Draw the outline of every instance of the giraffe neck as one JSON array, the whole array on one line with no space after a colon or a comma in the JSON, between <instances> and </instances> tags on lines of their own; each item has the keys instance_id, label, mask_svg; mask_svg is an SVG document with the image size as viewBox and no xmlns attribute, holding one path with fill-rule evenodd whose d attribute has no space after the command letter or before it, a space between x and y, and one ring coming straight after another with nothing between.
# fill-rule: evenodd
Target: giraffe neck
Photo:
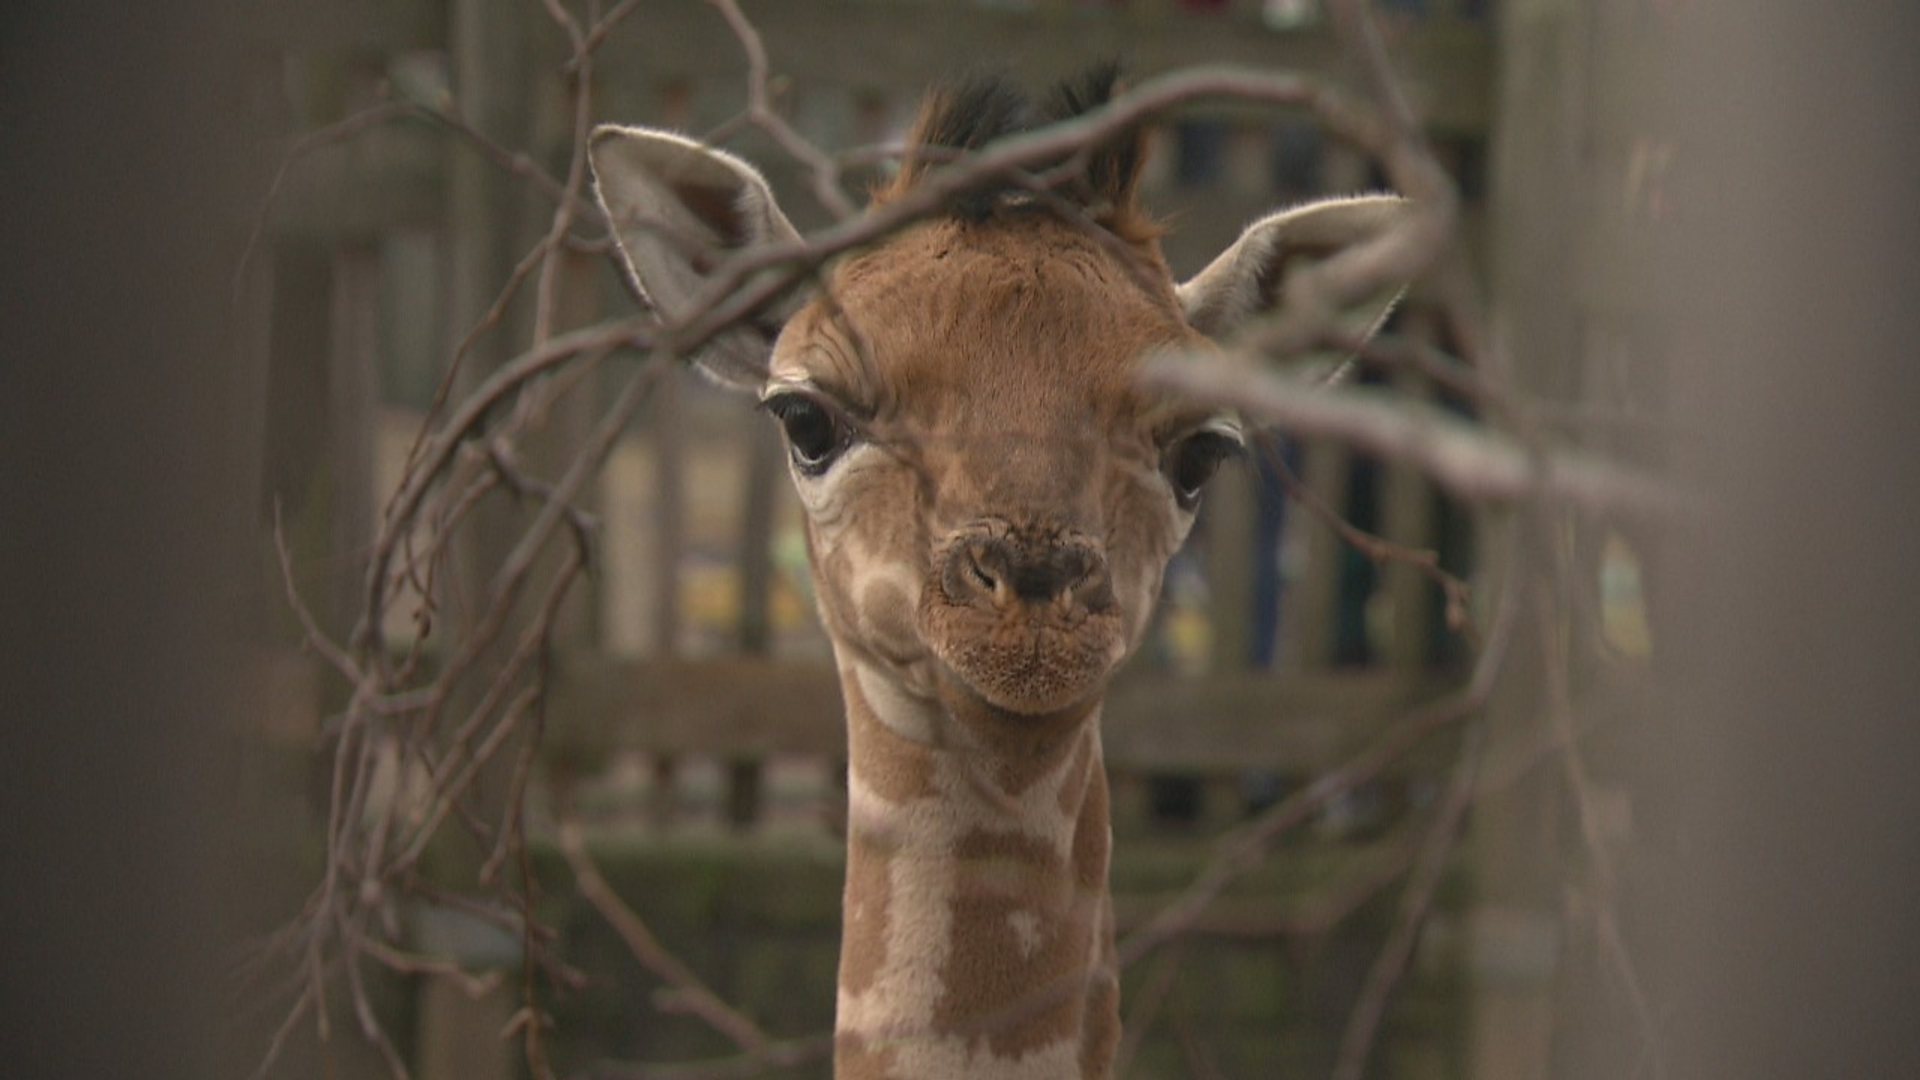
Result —
<instances>
[{"instance_id":1,"label":"giraffe neck","mask_svg":"<svg viewBox=\"0 0 1920 1080\"><path fill-rule=\"evenodd\" d=\"M1072 715L1030 722L967 713L980 707L916 697L857 663L841 673L849 724L849 814L847 875L836 1025L836 1079L971 1077L1011 1080L1108 1077L1118 1036L1117 979L1108 877L1110 826L1096 702Z\"/></svg>"}]
</instances>

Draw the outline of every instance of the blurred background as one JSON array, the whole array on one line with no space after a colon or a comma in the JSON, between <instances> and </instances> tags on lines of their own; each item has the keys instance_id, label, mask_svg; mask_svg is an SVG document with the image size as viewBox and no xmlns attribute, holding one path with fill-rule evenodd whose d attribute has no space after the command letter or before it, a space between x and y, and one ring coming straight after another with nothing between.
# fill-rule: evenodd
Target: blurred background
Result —
<instances>
[{"instance_id":1,"label":"blurred background","mask_svg":"<svg viewBox=\"0 0 1920 1080\"><path fill-rule=\"evenodd\" d=\"M385 1077L395 1063L357 1033L364 1001L409 1073L435 1080L529 1075L513 1026L532 984L557 1075L823 1076L837 953L844 784L839 704L777 439L749 404L680 373L658 379L577 507L594 521L590 566L552 611L538 729L513 733L527 766L481 777L481 806L524 800L522 866L508 874L456 835L380 905L393 947L473 974L375 962L274 1041L302 979L295 961L244 979L251 947L296 915L325 871L338 784L332 749L353 688L307 646L311 629L344 642L362 618L368 550L439 394L467 395L543 337L631 314L633 305L586 226L526 283L574 153L581 70L555 6L523 0L272 0L246 7L195 2L118 21L32 4L0 16L7 341L0 346L7 644L5 954L9 1076L248 1075L275 1044L271 1077ZM1897 53L1917 20L1889 5L1851 21L1696 0L1383 0L1372 4L1401 87L1462 199L1456 271L1416 286L1389 332L1467 358L1553 443L1662 476L1685 505L1663 522L1453 501L1413 468L1325 440L1291 440L1215 482L1194 540L1171 569L1158 625L1107 710L1121 938L1180 896L1235 834L1463 690L1498 597L1524 595L1510 653L1468 722L1445 724L1324 800L1176 938L1127 970L1125 1076L1326 1076L1349 1068L1358 1007L1381 997L1363 1074L1405 1078L1907 1075L1920 1049L1896 1007L1915 987L1920 737L1911 350L1903 305L1915 282L1915 76ZM802 138L834 151L897 141L931 79L985 64L1036 88L1111 55L1141 78L1199 63L1298 71L1363 96L1364 72L1316 0L762 0L740 4L764 43L774 105ZM1167 259L1183 278L1273 206L1387 185L1383 169L1310 116L1238 103L1191 107L1155 126L1144 199L1171 223ZM749 123L748 53L721 11L701 0L561 7L594 28L589 118L706 133L762 165L802 231L832 220L792 155ZM432 671L451 662L537 498L478 508L441 575L380 613L386 647ZM615 355L554 397L513 448L529 474L553 480L591 443L605 404L644 358ZM1489 406L1402 368L1364 374L1370 387L1478 423ZM648 964L558 838L575 828L597 876L685 968ZM686 999L696 979L793 1059L750 1061ZM1438 573L1367 553L1286 493L1290 482L1367 534L1432 555ZM499 914L535 914L564 973L542 970ZM397 755L368 781L403 808L417 781ZM1441 830L1459 776L1471 778L1463 831ZM1404 971L1378 996L1372 972L1400 944ZM1432 837L1446 856L1417 888Z\"/></svg>"}]
</instances>

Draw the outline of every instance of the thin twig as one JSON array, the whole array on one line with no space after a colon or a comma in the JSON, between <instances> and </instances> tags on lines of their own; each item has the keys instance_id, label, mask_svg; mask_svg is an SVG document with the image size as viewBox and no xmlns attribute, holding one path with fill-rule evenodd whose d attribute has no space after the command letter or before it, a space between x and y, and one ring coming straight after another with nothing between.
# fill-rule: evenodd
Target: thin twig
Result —
<instances>
[{"instance_id":1,"label":"thin twig","mask_svg":"<svg viewBox=\"0 0 1920 1080\"><path fill-rule=\"evenodd\" d=\"M584 356L588 363L618 347L647 348L654 323L650 316L616 320L559 336L507 363L471 392L442 424L400 484L389 504L368 560L367 585L363 614L351 640L356 649L371 648L380 622L371 615L385 612L388 580L396 549L411 529L428 494L437 487L449 462L467 440L473 437L495 405L544 372ZM658 373L649 373L622 396L644 396ZM631 406L621 421L631 414Z\"/></svg>"},{"instance_id":2,"label":"thin twig","mask_svg":"<svg viewBox=\"0 0 1920 1080\"><path fill-rule=\"evenodd\" d=\"M359 685L364 677L359 665L345 652L338 647L320 626L311 609L299 594L290 551L286 542L280 507L275 501L273 536L285 598L289 607L301 625L305 645L321 657L351 685Z\"/></svg>"},{"instance_id":3,"label":"thin twig","mask_svg":"<svg viewBox=\"0 0 1920 1080\"><path fill-rule=\"evenodd\" d=\"M486 972L477 975L467 971L457 961L450 958L416 955L394 947L376 938L367 938L363 944L364 951L390 969L403 974L426 976L443 979L453 984L463 994L471 998L478 998L490 992L503 981L499 972Z\"/></svg>"},{"instance_id":4,"label":"thin twig","mask_svg":"<svg viewBox=\"0 0 1920 1080\"><path fill-rule=\"evenodd\" d=\"M1455 847L1467 809L1471 803L1482 757L1485 734L1484 722L1468 722L1454 776L1421 849L1403 897L1399 918L1374 961L1342 1037L1333 1080L1362 1080L1388 1000L1409 965L1416 942L1430 912L1440 882Z\"/></svg>"},{"instance_id":5,"label":"thin twig","mask_svg":"<svg viewBox=\"0 0 1920 1080\"><path fill-rule=\"evenodd\" d=\"M1439 555L1436 550L1409 547L1355 526L1298 477L1286 463L1275 438L1263 430L1255 438L1265 461L1280 481L1289 498L1303 506L1339 535L1343 541L1374 563L1396 563L1413 568L1441 589L1446 601L1445 618L1448 629L1461 635L1472 648L1479 645L1470 617L1471 591L1466 582L1440 566Z\"/></svg>"},{"instance_id":6,"label":"thin twig","mask_svg":"<svg viewBox=\"0 0 1920 1080\"><path fill-rule=\"evenodd\" d=\"M1267 809L1240 830L1223 839L1207 865L1181 895L1118 944L1119 958L1123 967L1137 961L1158 946L1185 932L1229 884L1263 861L1277 837L1304 822L1332 799L1372 779L1433 733L1467 719L1485 704L1505 666L1518 603L1511 590L1500 596L1486 640L1467 685L1460 691L1417 711L1343 765L1320 775L1298 792Z\"/></svg>"},{"instance_id":7,"label":"thin twig","mask_svg":"<svg viewBox=\"0 0 1920 1080\"><path fill-rule=\"evenodd\" d=\"M1660 1048L1657 1023L1639 973L1618 926L1614 903L1618 881L1596 806L1593 787L1582 758L1575 723L1567 651L1563 642L1549 642L1543 647L1548 716L1560 744L1559 753L1568 790L1575 809L1593 879L1592 898L1596 933L1610 962L1619 977L1642 1040L1659 1072ZM1551 628L1554 605L1543 588L1536 601L1541 626Z\"/></svg>"},{"instance_id":8,"label":"thin twig","mask_svg":"<svg viewBox=\"0 0 1920 1080\"><path fill-rule=\"evenodd\" d=\"M792 158L806 166L812 179L812 193L823 207L840 219L852 218L858 211L839 185L840 167L836 160L797 132L773 106L768 57L759 33L733 0L706 0L722 14L740 44L748 62L747 83L749 98L747 120L765 132Z\"/></svg>"},{"instance_id":9,"label":"thin twig","mask_svg":"<svg viewBox=\"0 0 1920 1080\"><path fill-rule=\"evenodd\" d=\"M273 1034L261 1059L250 1075L250 1080L264 1080L270 1073L284 1051L288 1041L316 1000L312 990L302 989Z\"/></svg>"},{"instance_id":10,"label":"thin twig","mask_svg":"<svg viewBox=\"0 0 1920 1080\"><path fill-rule=\"evenodd\" d=\"M1113 1072L1114 1077L1125 1077L1141 1044L1167 1000L1178 978L1185 952L1177 947L1168 950L1134 997L1132 1006L1121 1028L1121 1038L1115 1053Z\"/></svg>"},{"instance_id":11,"label":"thin twig","mask_svg":"<svg viewBox=\"0 0 1920 1080\"><path fill-rule=\"evenodd\" d=\"M559 0L540 0L555 23L563 28L572 46L572 56L567 73L574 104L571 150L565 186L566 197L558 201L549 230L537 248L543 253L536 294L531 343L536 348L551 336L555 300L559 281L558 264L574 220L576 205L588 201L581 194L586 179L588 138L592 122L592 52L586 45L585 33Z\"/></svg>"},{"instance_id":12,"label":"thin twig","mask_svg":"<svg viewBox=\"0 0 1920 1080\"><path fill-rule=\"evenodd\" d=\"M575 51L575 56L569 60L566 69L570 74L583 57L597 50L614 29L639 6L641 0L622 0L613 9L595 23Z\"/></svg>"},{"instance_id":13,"label":"thin twig","mask_svg":"<svg viewBox=\"0 0 1920 1080\"><path fill-rule=\"evenodd\" d=\"M642 918L622 899L601 874L588 851L578 820L569 816L560 821L556 832L559 846L573 872L577 890L614 929L636 960L675 989L674 1001L735 1043L746 1055L763 1055L772 1044L760 1027L720 998L685 964L663 947Z\"/></svg>"}]
</instances>

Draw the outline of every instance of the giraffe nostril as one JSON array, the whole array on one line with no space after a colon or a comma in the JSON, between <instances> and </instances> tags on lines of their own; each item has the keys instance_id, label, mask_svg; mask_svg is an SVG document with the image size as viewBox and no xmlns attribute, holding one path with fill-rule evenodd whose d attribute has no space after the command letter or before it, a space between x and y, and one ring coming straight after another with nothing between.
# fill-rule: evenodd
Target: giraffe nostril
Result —
<instances>
[{"instance_id":1,"label":"giraffe nostril","mask_svg":"<svg viewBox=\"0 0 1920 1080\"><path fill-rule=\"evenodd\" d=\"M1090 610L1097 611L1112 607L1116 601L1110 576L1107 572L1104 560L1097 560L1092 567L1071 586L1071 597L1075 603Z\"/></svg>"},{"instance_id":2,"label":"giraffe nostril","mask_svg":"<svg viewBox=\"0 0 1920 1080\"><path fill-rule=\"evenodd\" d=\"M1074 582L1083 575L1077 559L1053 557L1053 552L1016 565L1013 574L1013 592L1022 599L1033 602L1049 602L1067 593Z\"/></svg>"},{"instance_id":3,"label":"giraffe nostril","mask_svg":"<svg viewBox=\"0 0 1920 1080\"><path fill-rule=\"evenodd\" d=\"M988 572L981 564L976 553L967 558L967 568L974 580L981 590L988 593L995 593L999 591L1000 585L999 579L994 575Z\"/></svg>"},{"instance_id":4,"label":"giraffe nostril","mask_svg":"<svg viewBox=\"0 0 1920 1080\"><path fill-rule=\"evenodd\" d=\"M1002 537L978 537L958 544L948 555L944 576L948 598L960 603L987 601L1002 609L1021 603L1100 607L1109 602L1104 559L1087 544L1079 542L1024 543Z\"/></svg>"}]
</instances>

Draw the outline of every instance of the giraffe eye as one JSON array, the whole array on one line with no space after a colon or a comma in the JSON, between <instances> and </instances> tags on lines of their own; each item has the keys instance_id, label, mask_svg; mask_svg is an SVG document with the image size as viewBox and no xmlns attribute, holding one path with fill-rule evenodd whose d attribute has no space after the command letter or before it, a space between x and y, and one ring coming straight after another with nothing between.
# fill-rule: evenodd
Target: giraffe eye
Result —
<instances>
[{"instance_id":1,"label":"giraffe eye","mask_svg":"<svg viewBox=\"0 0 1920 1080\"><path fill-rule=\"evenodd\" d=\"M830 407L803 393L785 391L765 399L764 406L783 426L793 464L805 475L817 476L826 471L852 441L850 428Z\"/></svg>"},{"instance_id":2,"label":"giraffe eye","mask_svg":"<svg viewBox=\"0 0 1920 1080\"><path fill-rule=\"evenodd\" d=\"M1166 451L1162 466L1181 508L1190 511L1197 508L1202 489L1214 475L1222 461L1241 453L1243 447L1236 438L1220 430L1203 429L1179 440Z\"/></svg>"}]
</instances>

